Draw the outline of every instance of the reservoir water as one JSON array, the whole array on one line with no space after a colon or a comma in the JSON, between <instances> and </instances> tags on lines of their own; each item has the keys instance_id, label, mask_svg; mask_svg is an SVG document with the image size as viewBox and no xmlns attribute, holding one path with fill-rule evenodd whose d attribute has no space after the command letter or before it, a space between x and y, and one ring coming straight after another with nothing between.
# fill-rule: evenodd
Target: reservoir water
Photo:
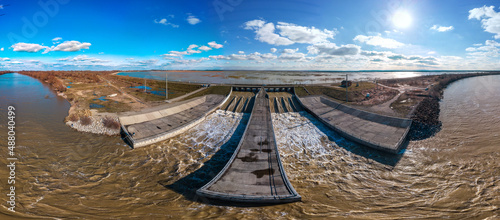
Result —
<instances>
[{"instance_id":1,"label":"reservoir water","mask_svg":"<svg viewBox=\"0 0 500 220\"><path fill-rule=\"evenodd\" d=\"M416 72L406 71L402 72L398 71L356 71L352 72L346 71L337 72L331 71L167 71L147 71L145 72L126 72L116 73L120 75L141 78L160 80L165 80L168 74L168 81L175 81L195 83L226 84L264 84L268 85L273 84L317 84L339 82L344 79L347 73L350 80L368 80L381 79L404 78L431 75L469 73L469 72L417 71Z\"/></svg>"},{"instance_id":2,"label":"reservoir water","mask_svg":"<svg viewBox=\"0 0 500 220\"><path fill-rule=\"evenodd\" d=\"M302 197L302 202L264 207L238 207L206 204L192 193L221 169L232 154L248 120L248 115L221 111L211 114L205 122L174 138L145 147L132 150L117 137L109 137L76 132L63 124L63 120L69 108L69 104L36 79L17 74L0 75L0 159L2 166L0 174L2 192L7 192L7 119L7 106L13 104L16 108L17 157L16 178L16 214L7 210L5 193L1 198L0 219L9 217L109 219L116 218L148 219L185 218L309 219L313 218L360 219L444 218L457 219L500 219L500 95L500 76L487 76L464 79L451 84L445 91L441 106L442 130L433 137L419 141L411 141L401 154L394 156L377 152L343 139L306 113L273 114L273 122L284 167L293 186Z\"/></svg>"}]
</instances>

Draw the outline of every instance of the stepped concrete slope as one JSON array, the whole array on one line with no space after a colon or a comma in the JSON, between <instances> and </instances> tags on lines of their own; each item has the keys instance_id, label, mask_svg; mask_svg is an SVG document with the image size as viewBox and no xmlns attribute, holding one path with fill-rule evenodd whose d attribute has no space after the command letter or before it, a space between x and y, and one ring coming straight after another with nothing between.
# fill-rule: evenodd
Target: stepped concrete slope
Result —
<instances>
[{"instance_id":1,"label":"stepped concrete slope","mask_svg":"<svg viewBox=\"0 0 500 220\"><path fill-rule=\"evenodd\" d=\"M255 92L249 91L232 91L231 94L226 102L221 106L221 110L230 111L240 113L250 113L252 108L255 95Z\"/></svg>"},{"instance_id":2,"label":"stepped concrete slope","mask_svg":"<svg viewBox=\"0 0 500 220\"><path fill-rule=\"evenodd\" d=\"M181 102L163 105L143 110L139 112L130 112L121 114L119 120L121 124L122 132L127 142L134 148L140 147L155 143L172 137L181 133L203 121L206 116L214 111L224 103L228 99L222 95L215 95L211 94Z\"/></svg>"},{"instance_id":3,"label":"stepped concrete slope","mask_svg":"<svg viewBox=\"0 0 500 220\"><path fill-rule=\"evenodd\" d=\"M405 140L410 129L412 121L411 119L398 118L385 116L367 112L343 105L333 100L323 96L306 96L298 99L306 110L328 126L345 137L351 140L370 147L392 153L397 153Z\"/></svg>"},{"instance_id":4,"label":"stepped concrete slope","mask_svg":"<svg viewBox=\"0 0 500 220\"><path fill-rule=\"evenodd\" d=\"M282 203L300 201L301 199L290 183L286 175L281 163L273 129L270 108L270 101L265 91L262 88L257 95L255 101L247 127L241 140L231 159L217 176L204 186L197 191L198 195L203 197L220 200L249 203L261 203L265 204L274 203Z\"/></svg>"}]
</instances>

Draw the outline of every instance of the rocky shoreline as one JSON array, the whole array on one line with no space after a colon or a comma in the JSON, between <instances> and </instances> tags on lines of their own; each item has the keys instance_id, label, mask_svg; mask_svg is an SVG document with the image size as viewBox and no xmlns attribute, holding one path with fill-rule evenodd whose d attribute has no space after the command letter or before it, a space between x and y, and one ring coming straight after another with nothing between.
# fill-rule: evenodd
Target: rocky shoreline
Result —
<instances>
[{"instance_id":1,"label":"rocky shoreline","mask_svg":"<svg viewBox=\"0 0 500 220\"><path fill-rule=\"evenodd\" d=\"M467 78L488 75L498 75L498 72L494 72L492 73L468 74L443 75L439 76L439 80L437 84L433 86L429 92L429 95L422 100L416 107L411 117L413 121L411 130L409 136L411 140L420 140L428 138L433 136L441 130L442 123L439 119L440 111L440 105L439 103L442 98L444 90L450 84L456 81Z\"/></svg>"},{"instance_id":2,"label":"rocky shoreline","mask_svg":"<svg viewBox=\"0 0 500 220\"><path fill-rule=\"evenodd\" d=\"M90 116L88 117L90 120L90 124L86 125L85 126L83 122L82 124L82 118L77 121L67 121L66 124L67 125L76 130L82 132L86 132L96 134L113 136L121 134L120 133L120 127L116 128L117 127L106 127L104 121L104 120L108 119L109 120L113 120L117 123L119 124L118 118L109 117L109 116L104 117L100 116Z\"/></svg>"}]
</instances>

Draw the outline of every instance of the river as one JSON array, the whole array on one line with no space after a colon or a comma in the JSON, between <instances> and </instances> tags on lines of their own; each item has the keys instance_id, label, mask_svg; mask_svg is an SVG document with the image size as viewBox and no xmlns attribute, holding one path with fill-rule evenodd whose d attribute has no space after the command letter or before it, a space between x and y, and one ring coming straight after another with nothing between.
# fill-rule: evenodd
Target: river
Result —
<instances>
[{"instance_id":1,"label":"river","mask_svg":"<svg viewBox=\"0 0 500 220\"><path fill-rule=\"evenodd\" d=\"M7 164L7 105L13 104L16 108L17 161L16 172L16 213L8 212L6 200L8 170L4 164L0 170L0 183L3 191L0 219L9 217L109 219L120 218L143 219L162 219L166 218L189 219L215 218L278 219L330 218L339 219L396 219L407 218L500 219L500 86L500 76L486 76L464 79L451 84L445 91L441 106L442 130L433 137L419 141L411 141L401 154L393 155L378 152L350 142L329 130L307 113L273 114L273 122L284 167L293 186L302 197L302 202L264 207L237 207L206 204L192 193L221 169L232 153L241 136L248 118L246 114L217 111L201 124L174 138L142 148L132 150L117 137L109 137L77 132L64 125L63 120L69 108L69 104L36 79L17 74L0 75L0 162Z\"/></svg>"}]
</instances>

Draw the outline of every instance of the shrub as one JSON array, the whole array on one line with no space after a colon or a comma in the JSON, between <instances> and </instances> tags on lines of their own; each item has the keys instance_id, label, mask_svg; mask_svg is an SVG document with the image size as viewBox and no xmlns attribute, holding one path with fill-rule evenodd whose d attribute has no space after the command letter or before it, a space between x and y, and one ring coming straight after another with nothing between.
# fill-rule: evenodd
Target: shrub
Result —
<instances>
[{"instance_id":1,"label":"shrub","mask_svg":"<svg viewBox=\"0 0 500 220\"><path fill-rule=\"evenodd\" d=\"M114 119L110 117L105 117L102 122L103 122L103 125L107 128L115 129L119 129L120 127L120 126L119 122Z\"/></svg>"},{"instance_id":2,"label":"shrub","mask_svg":"<svg viewBox=\"0 0 500 220\"><path fill-rule=\"evenodd\" d=\"M92 122L91 118L87 116L84 116L80 118L80 123L83 125L90 125Z\"/></svg>"},{"instance_id":3,"label":"shrub","mask_svg":"<svg viewBox=\"0 0 500 220\"><path fill-rule=\"evenodd\" d=\"M69 116L69 120L73 122L75 122L79 120L79 119L78 115L74 114L72 114Z\"/></svg>"}]
</instances>

